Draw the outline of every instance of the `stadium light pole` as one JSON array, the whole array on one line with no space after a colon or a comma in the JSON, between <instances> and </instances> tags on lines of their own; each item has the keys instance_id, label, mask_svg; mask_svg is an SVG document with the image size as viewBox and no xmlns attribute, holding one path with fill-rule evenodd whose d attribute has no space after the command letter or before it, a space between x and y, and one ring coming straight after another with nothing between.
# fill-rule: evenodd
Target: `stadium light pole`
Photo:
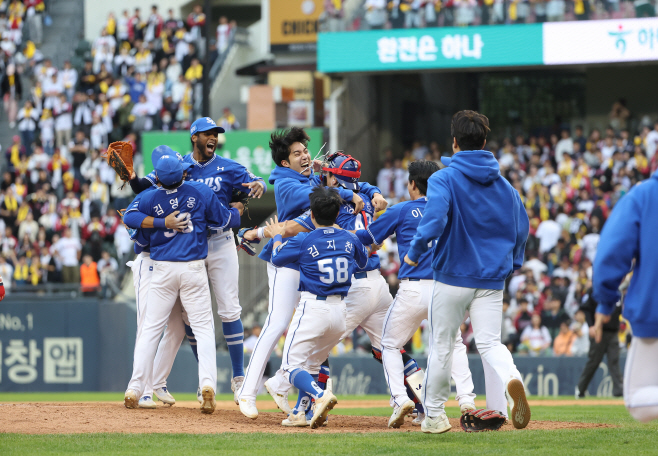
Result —
<instances>
[{"instance_id":1,"label":"stadium light pole","mask_svg":"<svg viewBox=\"0 0 658 456\"><path fill-rule=\"evenodd\" d=\"M210 42L212 33L211 16L211 4L210 0L204 0L205 28L205 51L203 67L202 101L202 116L211 116L210 109L210 86L211 82L209 77L210 73Z\"/></svg>"}]
</instances>

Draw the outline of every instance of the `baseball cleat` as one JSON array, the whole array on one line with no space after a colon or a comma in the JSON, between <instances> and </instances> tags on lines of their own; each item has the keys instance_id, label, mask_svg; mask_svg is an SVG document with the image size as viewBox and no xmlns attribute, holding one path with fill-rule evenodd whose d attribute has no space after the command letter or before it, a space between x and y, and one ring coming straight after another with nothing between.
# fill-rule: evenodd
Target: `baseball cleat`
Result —
<instances>
[{"instance_id":1,"label":"baseball cleat","mask_svg":"<svg viewBox=\"0 0 658 456\"><path fill-rule=\"evenodd\" d=\"M199 387L197 390L197 399L200 404L204 403L203 402L203 399L201 394L201 390Z\"/></svg>"},{"instance_id":2,"label":"baseball cleat","mask_svg":"<svg viewBox=\"0 0 658 456\"><path fill-rule=\"evenodd\" d=\"M526 427L530 421L531 415L529 404L527 400L524 387L522 382L516 378L512 378L506 385L506 394L509 404L511 410L509 418L516 429L522 429Z\"/></svg>"},{"instance_id":3,"label":"baseball cleat","mask_svg":"<svg viewBox=\"0 0 658 456\"><path fill-rule=\"evenodd\" d=\"M437 417L433 418L428 416L424 419L421 425L421 431L425 433L438 434L448 432L452 427L450 424L446 414L443 413Z\"/></svg>"},{"instance_id":4,"label":"baseball cleat","mask_svg":"<svg viewBox=\"0 0 658 456\"><path fill-rule=\"evenodd\" d=\"M419 426L423 424L421 423L425 420L426 416L424 413L418 413L417 415L412 422L412 425Z\"/></svg>"},{"instance_id":5,"label":"baseball cleat","mask_svg":"<svg viewBox=\"0 0 658 456\"><path fill-rule=\"evenodd\" d=\"M215 410L216 404L215 397L215 393L212 387L206 386L201 389L201 393L203 401L200 408L203 413L208 414L212 414Z\"/></svg>"},{"instance_id":6,"label":"baseball cleat","mask_svg":"<svg viewBox=\"0 0 658 456\"><path fill-rule=\"evenodd\" d=\"M264 385L267 391L271 396L275 402L278 408L288 415L292 413L292 410L288 402L288 394L280 394L276 393L272 387L270 381L273 379L268 379Z\"/></svg>"},{"instance_id":7,"label":"baseball cleat","mask_svg":"<svg viewBox=\"0 0 658 456\"><path fill-rule=\"evenodd\" d=\"M125 392L124 399L124 403L125 407L129 409L133 409L137 408L138 404L138 398L136 393L132 390L128 390Z\"/></svg>"},{"instance_id":8,"label":"baseball cleat","mask_svg":"<svg viewBox=\"0 0 658 456\"><path fill-rule=\"evenodd\" d=\"M326 421L328 413L334 408L337 403L337 398L332 394L330 389L328 388L321 397L316 399L315 404L315 408L313 416L311 420L310 427L313 429L315 429L322 425Z\"/></svg>"},{"instance_id":9,"label":"baseball cleat","mask_svg":"<svg viewBox=\"0 0 658 456\"><path fill-rule=\"evenodd\" d=\"M415 406L413 401L408 400L398 407L395 407L393 413L390 418L388 422L388 428L400 428L404 423L405 416L413 410Z\"/></svg>"},{"instance_id":10,"label":"baseball cleat","mask_svg":"<svg viewBox=\"0 0 658 456\"><path fill-rule=\"evenodd\" d=\"M239 402L238 393L240 390L244 381L244 376L239 376L231 379L231 389L234 393L234 401L236 405L239 405Z\"/></svg>"},{"instance_id":11,"label":"baseball cleat","mask_svg":"<svg viewBox=\"0 0 658 456\"><path fill-rule=\"evenodd\" d=\"M175 398L168 392L167 387L161 387L163 388L158 388L154 390L154 394L156 398L165 404L170 406L175 404Z\"/></svg>"},{"instance_id":12,"label":"baseball cleat","mask_svg":"<svg viewBox=\"0 0 658 456\"><path fill-rule=\"evenodd\" d=\"M254 399L249 399L241 398L238 403L241 413L248 418L252 419L256 419L258 416L258 412L255 401Z\"/></svg>"},{"instance_id":13,"label":"baseball cleat","mask_svg":"<svg viewBox=\"0 0 658 456\"><path fill-rule=\"evenodd\" d=\"M309 425L306 418L306 414L302 412L295 413L291 413L286 419L282 420L282 425L288 427L305 427Z\"/></svg>"},{"instance_id":14,"label":"baseball cleat","mask_svg":"<svg viewBox=\"0 0 658 456\"><path fill-rule=\"evenodd\" d=\"M462 415L468 411L471 410L476 410L475 404L473 403L463 403L465 404L460 404L460 411Z\"/></svg>"},{"instance_id":15,"label":"baseball cleat","mask_svg":"<svg viewBox=\"0 0 658 456\"><path fill-rule=\"evenodd\" d=\"M157 404L153 401L151 396L144 396L139 399L138 406L140 408L151 409L155 409Z\"/></svg>"}]
</instances>

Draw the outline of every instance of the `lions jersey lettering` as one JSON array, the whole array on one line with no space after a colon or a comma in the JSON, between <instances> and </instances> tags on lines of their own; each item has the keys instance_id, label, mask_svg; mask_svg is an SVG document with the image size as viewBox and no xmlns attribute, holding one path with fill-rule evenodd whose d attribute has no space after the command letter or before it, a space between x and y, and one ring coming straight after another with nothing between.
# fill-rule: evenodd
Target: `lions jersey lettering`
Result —
<instances>
[{"instance_id":1,"label":"lions jersey lettering","mask_svg":"<svg viewBox=\"0 0 658 456\"><path fill-rule=\"evenodd\" d=\"M196 179L196 181L204 184L208 186L213 192L217 193L220 191L221 187L222 178L218 176L214 178L210 177L205 179Z\"/></svg>"},{"instance_id":2,"label":"lions jersey lettering","mask_svg":"<svg viewBox=\"0 0 658 456\"><path fill-rule=\"evenodd\" d=\"M289 239L273 251L271 261L278 268L294 262L298 262L300 273L300 280L299 291L306 291L320 296L337 295L346 296L351 284L351 277L356 267L364 267L368 261L368 254L367 250L355 235L347 231L330 228L316 229L309 233L301 233L294 237Z\"/></svg>"},{"instance_id":3,"label":"lions jersey lettering","mask_svg":"<svg viewBox=\"0 0 658 456\"><path fill-rule=\"evenodd\" d=\"M365 244L382 244L386 238L395 233L398 245L398 252L401 259L407 254L412 240L425 210L427 198L423 197L413 201L401 202L387 209L379 218L366 228L356 232L357 237ZM433 279L431 264L432 258L432 250L428 250L419 259L418 267L412 267L402 261L398 275L400 279L406 278L417 279ZM436 240L429 243L430 248L436 246Z\"/></svg>"}]
</instances>

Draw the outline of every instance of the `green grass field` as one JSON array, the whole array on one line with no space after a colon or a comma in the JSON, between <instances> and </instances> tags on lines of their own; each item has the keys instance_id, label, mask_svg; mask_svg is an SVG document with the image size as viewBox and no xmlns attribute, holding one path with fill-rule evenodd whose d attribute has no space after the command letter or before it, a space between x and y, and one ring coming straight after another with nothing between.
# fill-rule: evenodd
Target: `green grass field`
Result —
<instances>
[{"instance_id":1,"label":"green grass field","mask_svg":"<svg viewBox=\"0 0 658 456\"><path fill-rule=\"evenodd\" d=\"M532 410L534 420L567 421L613 424L617 427L573 430L497 432L470 434L451 432L440 435L426 435L418 432L357 434L348 433L315 435L311 432L294 434L270 434L262 433L240 434L102 434L42 435L0 434L0 455L106 454L111 455L135 454L144 455L181 454L229 454L233 455L260 454L271 456L309 453L313 455L335 454L348 455L393 454L397 455L442 454L462 455L466 454L581 455L608 455L613 454L658 455L658 423L642 424L635 422L621 405L594 405L595 398L570 406L535 406ZM116 393L0 393L0 404L8 402L59 401L122 401L122 394ZM341 408L334 410L337 415L389 416L389 408L349 408L349 400L387 399L383 396L339 397ZM177 394L178 400L195 400L195 394ZM458 408L447 408L448 416L458 416ZM219 400L231 400L231 395L220 395Z\"/></svg>"}]
</instances>

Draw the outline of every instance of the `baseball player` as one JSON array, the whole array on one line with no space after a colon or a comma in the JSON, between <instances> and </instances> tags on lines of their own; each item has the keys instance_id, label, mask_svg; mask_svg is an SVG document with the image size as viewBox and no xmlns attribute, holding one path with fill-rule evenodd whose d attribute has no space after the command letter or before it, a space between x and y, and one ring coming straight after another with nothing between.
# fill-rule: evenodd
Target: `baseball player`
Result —
<instances>
[{"instance_id":1,"label":"baseball player","mask_svg":"<svg viewBox=\"0 0 658 456\"><path fill-rule=\"evenodd\" d=\"M382 332L382 358L385 375L391 394L394 411L389 421L389 427L397 428L403 424L404 418L414 407L403 381L407 363L403 362L400 350L417 329L420 323L428 317L428 307L431 300L432 286L431 252L427 251L419 258L419 266L415 269L403 262L397 275L401 283L395 298L386 315ZM408 190L411 200L399 203L388 209L375 221L365 229L355 233L364 244L382 245L387 237L395 233L401 259L405 256L418 225L426 211L427 179L439 169L437 163L430 161L416 161L409 164ZM454 351L451 374L456 386L456 397L462 411L475 410L473 389L474 389L465 346L458 330ZM506 401L502 385L498 383L499 389L487 388L487 408L495 410L506 410ZM419 425L425 417L421 409L414 423ZM422 390L412 381L415 393L422 398ZM487 385L491 384L491 371L484 369L487 376Z\"/></svg>"},{"instance_id":2,"label":"baseball player","mask_svg":"<svg viewBox=\"0 0 658 456\"><path fill-rule=\"evenodd\" d=\"M205 261L210 281L216 299L218 315L222 318L222 329L227 343L233 371L231 388L235 393L234 399L237 405L237 393L244 379L243 328L240 317L241 313L238 291L238 281L239 267L233 232L229 228L221 229L212 228L208 243L208 255ZM247 171L245 167L232 160L215 155L219 133L223 133L224 129L216 125L212 119L205 117L196 120L191 126L190 131L193 152L183 157L183 161L192 165L187 172L188 179L202 183L209 187L224 206L237 207L241 213L244 209L243 203L230 203L234 190L249 190L249 197L260 198L267 188L262 179ZM165 334L157 351L163 355L157 358L154 367L154 389L166 388L166 379L173 365L181 339L178 334ZM192 329L186 326L185 331L193 345L194 335ZM143 179L153 182L154 176L150 175Z\"/></svg>"},{"instance_id":3,"label":"baseball player","mask_svg":"<svg viewBox=\"0 0 658 456\"><path fill-rule=\"evenodd\" d=\"M593 267L593 295L598 304L596 311L594 329L596 342L601 343L603 324L608 322L620 297L619 286L634 265L633 274L623 304L623 315L629 322L633 330L633 337L626 361L624 376L624 401L632 417L642 422L647 422L658 419L658 367L656 363L658 356L658 299L655 288L655 281L658 276L658 249L656 245L656 228L658 224L658 172L654 172L651 178L635 186L615 206L602 231Z\"/></svg>"},{"instance_id":4,"label":"baseball player","mask_svg":"<svg viewBox=\"0 0 658 456\"><path fill-rule=\"evenodd\" d=\"M158 341L179 295L197 340L199 361L199 384L203 399L201 410L205 413L213 413L215 408L216 369L216 355L211 301L204 261L208 253L207 226L218 226L224 228L239 225L239 212L236 208L228 209L219 202L209 188L201 183L183 181L184 165L176 156L163 155L156 164L156 176L162 187L144 194L137 203L137 208L141 214L153 217L153 226L162 227L166 216L180 209L185 210L187 225L183 232L155 230L151 232L148 239L153 261L153 274L147 300L152 303L147 308L142 331L136 343L133 374L124 397L124 403L127 408L134 408L149 376ZM133 203L127 212L134 211Z\"/></svg>"},{"instance_id":5,"label":"baseball player","mask_svg":"<svg viewBox=\"0 0 658 456\"><path fill-rule=\"evenodd\" d=\"M270 262L272 251L273 241L269 241L258 257L268 262L269 295L268 314L250 359L243 385L238 394L240 410L246 416L255 420L258 415L255 400L262 376L271 353L281 336L287 328L300 298L298 288L300 279L298 265L294 262L278 268ZM278 216L280 222L290 221L310 210L308 197L314 188L322 183L320 179L312 174L314 170L319 171L321 163L312 161L307 146L309 138L302 128L293 127L287 130L273 133L269 144L276 167L271 173L269 181L274 187ZM363 210L363 199L349 189L338 188L338 193L344 200L353 202L358 211ZM385 201L377 188L365 183L361 187L362 192L370 197L375 205L383 205ZM286 413L291 413L287 400L287 393L279 395L266 383L266 387L275 400L278 407ZM252 240L265 238L266 234L264 227L247 233L246 238Z\"/></svg>"},{"instance_id":6,"label":"baseball player","mask_svg":"<svg viewBox=\"0 0 658 456\"><path fill-rule=\"evenodd\" d=\"M350 288L352 275L355 265L362 268L367 264L369 252L353 234L333 227L340 209L341 201L337 191L323 187L316 187L310 195L311 219L316 229L310 233L302 233L283 242L281 235L285 229L280 225L274 226L274 249L271 262L278 267L298 262L300 274L299 289L301 293L301 301L295 312L285 343L285 353L282 364L287 380L299 389L299 399L292 413L281 423L285 426L310 426L313 430L325 421L328 413L337 403L336 397L332 394L330 384L324 392L316 382L321 363L326 359L329 352L341 338L345 331L346 308L344 300ZM306 410L311 398L315 399L315 409L309 424L306 418Z\"/></svg>"},{"instance_id":7,"label":"baseball player","mask_svg":"<svg viewBox=\"0 0 658 456\"><path fill-rule=\"evenodd\" d=\"M424 433L444 433L451 429L444 407L450 391L450 371L457 332L468 310L477 347L482 357L494 369L505 386L511 408L511 421L516 428L525 428L530 420L530 411L521 377L508 350L501 342L502 302L505 278L523 265L525 245L529 229L529 221L518 192L500 175L498 163L492 153L484 150L490 121L485 116L473 111L460 111L453 116L451 128L454 155L448 167L433 175L428 179L427 207L432 208L424 213L404 261L412 267L418 267L420 258L429 248L429 244L438 239L432 261L434 283L429 318L431 329L431 345L423 388L423 405L427 415L420 428Z\"/></svg>"},{"instance_id":8,"label":"baseball player","mask_svg":"<svg viewBox=\"0 0 658 456\"><path fill-rule=\"evenodd\" d=\"M126 216L124 211L121 216L134 243L134 250L137 256L134 260L127 263L133 274L133 283L135 288L137 315L137 339L139 338L143 324L147 299L153 268L153 262L150 257L150 249L147 238L144 234L145 229L139 228L144 220L133 210ZM155 408L156 404L152 399L154 395L162 402L169 405L175 404L175 400L168 391L166 387L153 390L151 377L146 382L146 386L138 404L140 408ZM180 301L178 300L167 323L165 335L178 331L184 333L183 319ZM180 230L187 226L187 221L177 219L178 210L165 217L165 227L169 229ZM162 155L176 155L182 162L182 157L167 146L159 146L153 150L151 157L154 166ZM136 208L144 192L138 194L131 206ZM193 351L196 357L196 345ZM134 227L127 226L132 222ZM156 354L156 359L161 353ZM150 189L156 189L153 185ZM183 167L188 168L189 164ZM149 223L152 224L152 217Z\"/></svg>"}]
</instances>

